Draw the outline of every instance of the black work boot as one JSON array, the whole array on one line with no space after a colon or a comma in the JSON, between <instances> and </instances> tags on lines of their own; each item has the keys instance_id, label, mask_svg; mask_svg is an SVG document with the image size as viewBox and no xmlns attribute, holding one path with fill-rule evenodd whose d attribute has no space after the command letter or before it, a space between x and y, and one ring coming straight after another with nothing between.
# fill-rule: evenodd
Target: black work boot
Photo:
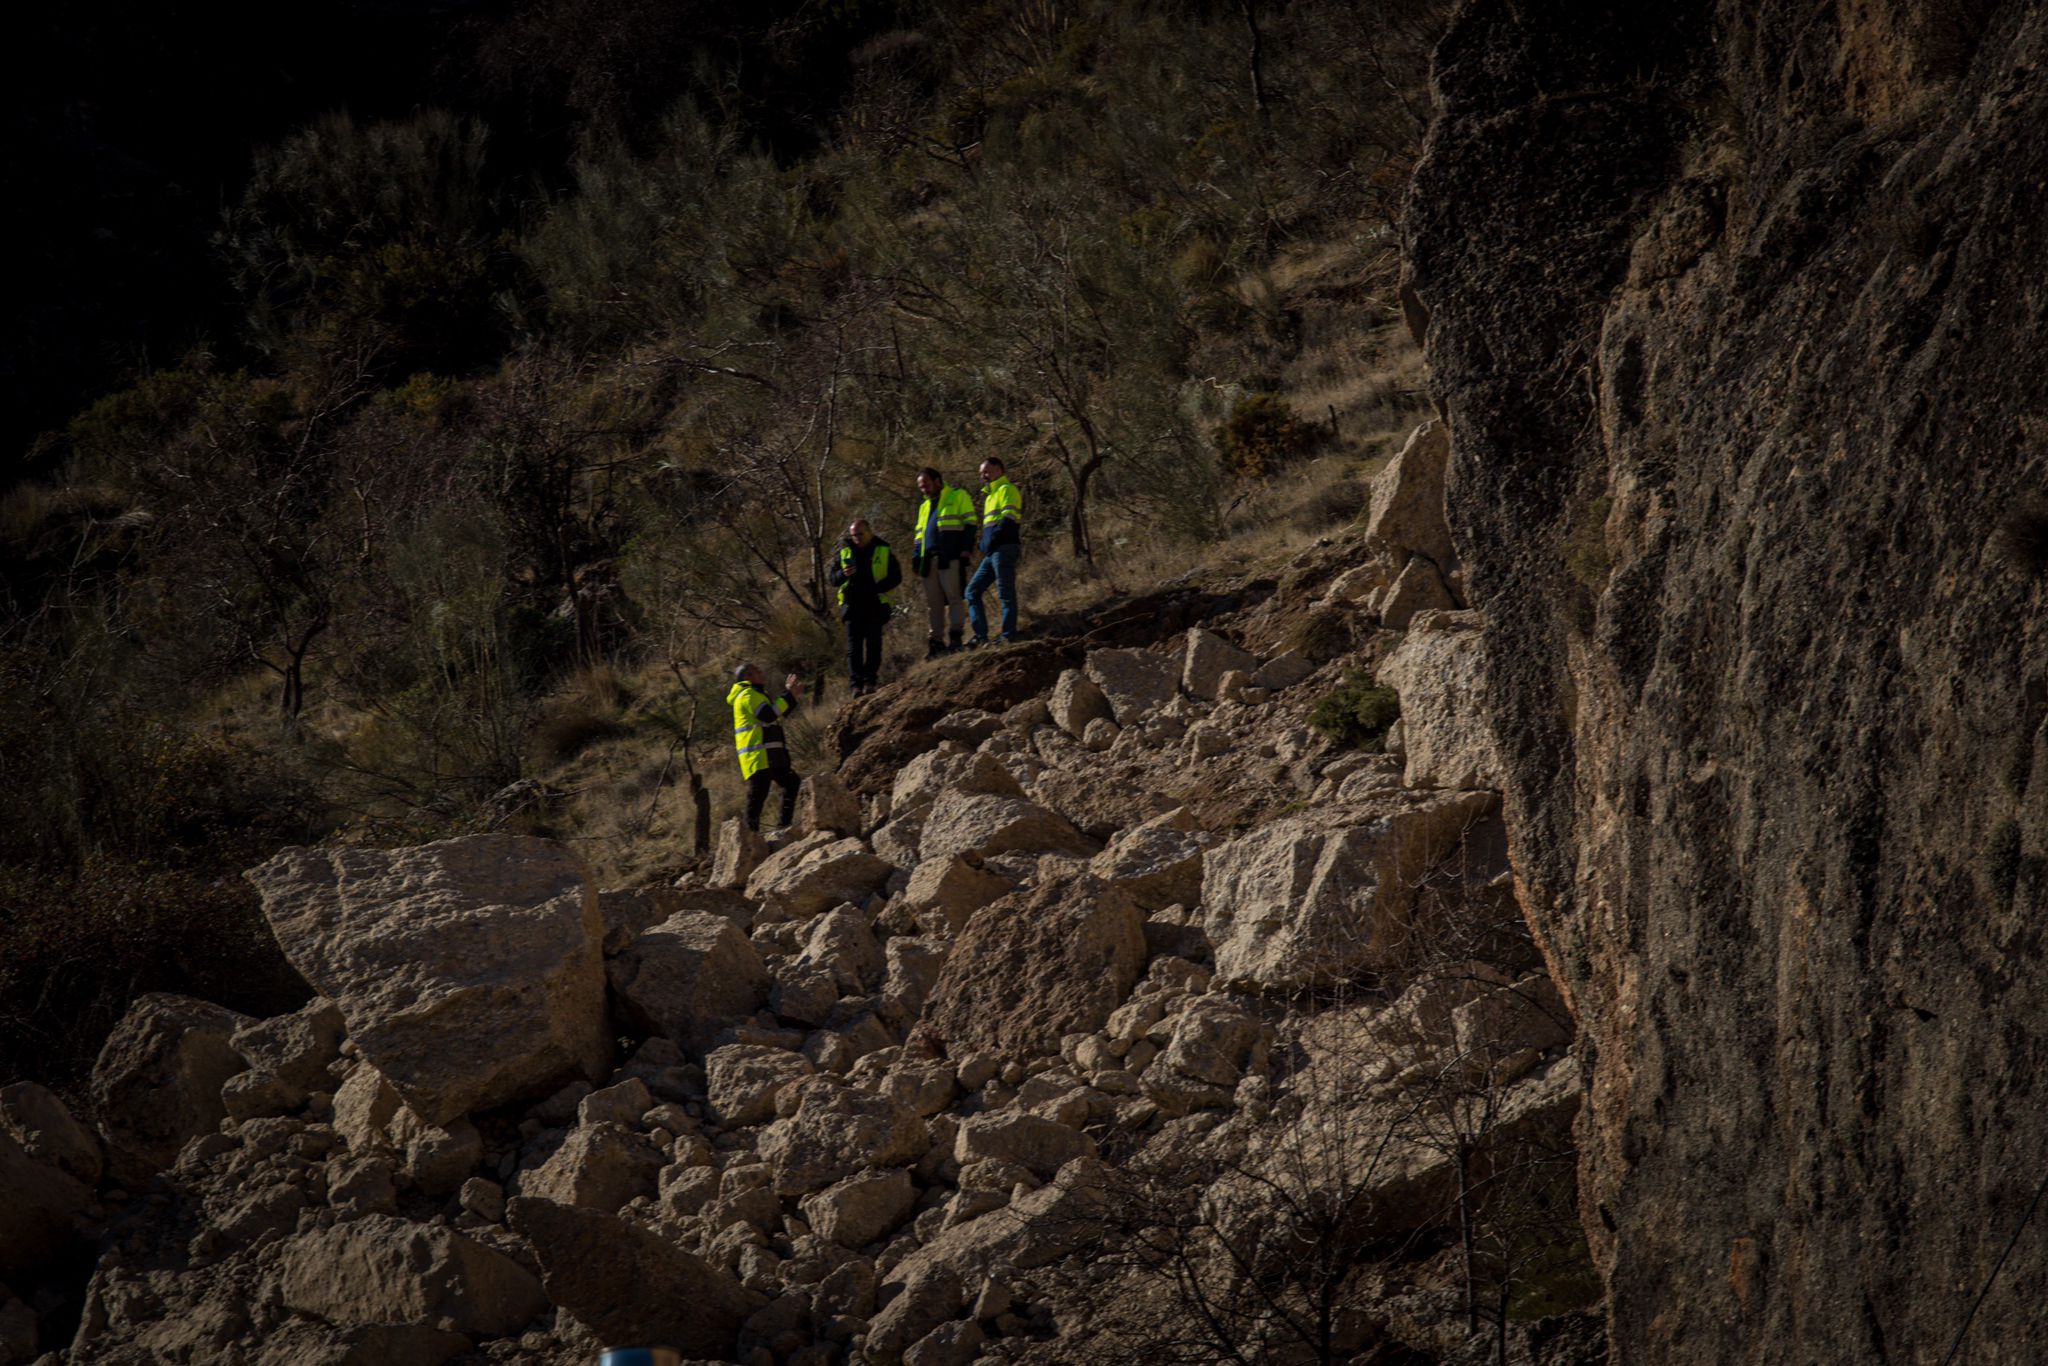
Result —
<instances>
[{"instance_id":1,"label":"black work boot","mask_svg":"<svg viewBox=\"0 0 2048 1366\"><path fill-rule=\"evenodd\" d=\"M963 633L956 630L951 633L948 652L958 652L962 647Z\"/></svg>"},{"instance_id":2,"label":"black work boot","mask_svg":"<svg viewBox=\"0 0 2048 1366\"><path fill-rule=\"evenodd\" d=\"M933 635L928 638L928 645L926 659L928 660L937 658L946 653L946 647L943 641L939 636Z\"/></svg>"}]
</instances>

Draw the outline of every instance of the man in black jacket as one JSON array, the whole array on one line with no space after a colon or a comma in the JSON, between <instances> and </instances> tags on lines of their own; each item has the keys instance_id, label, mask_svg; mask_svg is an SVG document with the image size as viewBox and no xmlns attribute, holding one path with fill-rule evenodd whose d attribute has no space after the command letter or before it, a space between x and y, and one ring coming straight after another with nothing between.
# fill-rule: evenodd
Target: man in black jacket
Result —
<instances>
[{"instance_id":1,"label":"man in black jacket","mask_svg":"<svg viewBox=\"0 0 2048 1366\"><path fill-rule=\"evenodd\" d=\"M855 519L850 525L830 571L830 580L836 587L841 616L846 625L852 696L858 697L872 691L877 683L881 657L882 631L893 609L889 593L901 583L901 568L888 543L874 536L866 519Z\"/></svg>"}]
</instances>

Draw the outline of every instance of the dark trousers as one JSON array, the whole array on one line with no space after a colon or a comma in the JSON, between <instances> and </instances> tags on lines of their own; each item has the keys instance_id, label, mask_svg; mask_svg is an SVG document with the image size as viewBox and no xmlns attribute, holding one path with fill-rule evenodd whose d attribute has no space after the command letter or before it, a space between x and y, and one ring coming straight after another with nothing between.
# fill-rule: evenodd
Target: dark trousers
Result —
<instances>
[{"instance_id":1,"label":"dark trousers","mask_svg":"<svg viewBox=\"0 0 2048 1366\"><path fill-rule=\"evenodd\" d=\"M877 682L881 663L883 630L886 618L878 614L870 615L861 614L848 617L845 622L847 637L848 661L851 681L856 684Z\"/></svg>"},{"instance_id":2,"label":"dark trousers","mask_svg":"<svg viewBox=\"0 0 2048 1366\"><path fill-rule=\"evenodd\" d=\"M788 827L794 819L801 779L790 766L785 751L771 750L770 766L747 779L747 794L746 820L748 829L758 831L771 784L782 787L781 826Z\"/></svg>"}]
</instances>

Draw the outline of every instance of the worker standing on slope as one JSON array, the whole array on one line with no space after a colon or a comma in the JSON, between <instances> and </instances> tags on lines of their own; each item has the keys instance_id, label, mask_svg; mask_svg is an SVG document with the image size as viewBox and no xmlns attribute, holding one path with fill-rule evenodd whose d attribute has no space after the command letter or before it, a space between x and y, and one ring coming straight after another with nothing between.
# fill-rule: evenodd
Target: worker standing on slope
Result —
<instances>
[{"instance_id":1,"label":"worker standing on slope","mask_svg":"<svg viewBox=\"0 0 2048 1366\"><path fill-rule=\"evenodd\" d=\"M900 565L887 542L874 536L866 519L855 519L850 525L830 571L847 637L852 696L858 697L872 691L878 680L883 629L893 608L889 594L901 581Z\"/></svg>"},{"instance_id":2,"label":"worker standing on slope","mask_svg":"<svg viewBox=\"0 0 2048 1366\"><path fill-rule=\"evenodd\" d=\"M965 611L962 590L963 567L972 547L974 512L972 497L965 490L947 485L937 469L927 466L919 473L916 484L923 497L917 516L912 568L923 580L929 619L928 660L960 647L964 633Z\"/></svg>"},{"instance_id":3,"label":"worker standing on slope","mask_svg":"<svg viewBox=\"0 0 2048 1366\"><path fill-rule=\"evenodd\" d=\"M991 583L996 587L1001 607L1000 639L1007 644L1017 638L1016 570L1021 551L1021 494L1007 477L1003 461L991 456L983 461L978 470L985 486L979 548L982 559L965 589L973 646L986 645L989 631L982 599Z\"/></svg>"},{"instance_id":4,"label":"worker standing on slope","mask_svg":"<svg viewBox=\"0 0 2048 1366\"><path fill-rule=\"evenodd\" d=\"M796 707L802 684L794 674L786 676L783 694L772 699L766 692L766 677L756 665L744 662L736 669L727 700L732 706L736 747L742 775L747 785L746 823L749 830L757 831L771 784L782 787L781 826L786 830L794 819L800 783L790 763L780 719Z\"/></svg>"}]
</instances>

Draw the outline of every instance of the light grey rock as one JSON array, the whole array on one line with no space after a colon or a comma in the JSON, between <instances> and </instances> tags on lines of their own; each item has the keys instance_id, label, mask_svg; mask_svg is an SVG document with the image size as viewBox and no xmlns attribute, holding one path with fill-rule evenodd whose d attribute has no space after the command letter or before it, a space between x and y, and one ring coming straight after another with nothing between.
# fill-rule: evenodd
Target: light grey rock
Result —
<instances>
[{"instance_id":1,"label":"light grey rock","mask_svg":"<svg viewBox=\"0 0 2048 1366\"><path fill-rule=\"evenodd\" d=\"M1258 666L1255 657L1218 634L1197 627L1188 631L1185 642L1180 686L1191 696L1210 701L1221 700L1223 677L1234 671L1249 673Z\"/></svg>"},{"instance_id":2,"label":"light grey rock","mask_svg":"<svg viewBox=\"0 0 2048 1366\"><path fill-rule=\"evenodd\" d=\"M479 1109L545 1094L571 1075L600 1076L610 1060L597 899L575 854L552 841L490 834L391 851L356 848L286 850L247 875L263 896L264 912L283 952L314 987L341 1010L350 1039L422 1118L437 1125Z\"/></svg>"},{"instance_id":3,"label":"light grey rock","mask_svg":"<svg viewBox=\"0 0 2048 1366\"><path fill-rule=\"evenodd\" d=\"M1108 702L1112 718L1120 727L1133 725L1173 697L1180 683L1181 662L1164 655L1140 649L1105 649L1088 651L1084 670Z\"/></svg>"},{"instance_id":4,"label":"light grey rock","mask_svg":"<svg viewBox=\"0 0 2048 1366\"><path fill-rule=\"evenodd\" d=\"M1204 927L1214 947L1219 979L1284 990L1331 985L1382 963L1404 940L1415 889L1424 871L1455 848L1467 830L1493 807L1490 793L1391 795L1366 807L1281 820L1207 851L1203 883Z\"/></svg>"}]
</instances>

